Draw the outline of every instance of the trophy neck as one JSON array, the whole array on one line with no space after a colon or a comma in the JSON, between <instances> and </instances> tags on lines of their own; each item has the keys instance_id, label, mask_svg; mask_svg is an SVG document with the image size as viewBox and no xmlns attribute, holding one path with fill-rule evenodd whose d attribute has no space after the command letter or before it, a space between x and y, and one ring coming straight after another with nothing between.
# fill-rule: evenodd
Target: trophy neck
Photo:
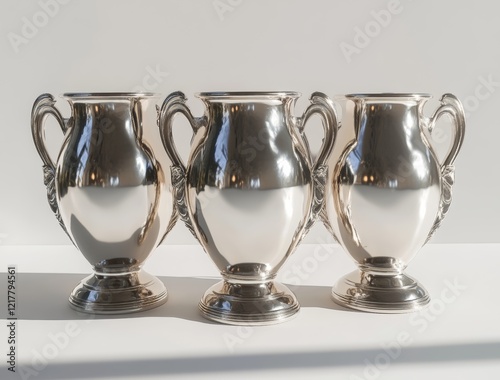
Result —
<instances>
[{"instance_id":1,"label":"trophy neck","mask_svg":"<svg viewBox=\"0 0 500 380\"><path fill-rule=\"evenodd\" d=\"M117 142L124 138L132 140L142 137L143 126L142 125L142 113L143 113L141 101L137 99L86 99L82 101L78 99L71 99L70 102L72 109L73 127L75 133L85 135L89 133L95 138L97 135L101 139L113 139Z\"/></svg>"},{"instance_id":2,"label":"trophy neck","mask_svg":"<svg viewBox=\"0 0 500 380\"><path fill-rule=\"evenodd\" d=\"M292 99L288 101L282 101L274 103L267 101L217 102L209 103L207 107L207 113L209 117L209 121L208 125L210 130L217 130L224 134L228 133L233 134L236 139L240 136L247 138L253 136L264 144L269 144L268 140L273 138L282 131L288 129L288 120L291 113L290 111Z\"/></svg>"},{"instance_id":3,"label":"trophy neck","mask_svg":"<svg viewBox=\"0 0 500 380\"><path fill-rule=\"evenodd\" d=\"M371 136L375 137L379 134L393 133L399 135L402 133L408 135L420 134L420 122L423 116L422 110L424 105L428 98L420 95L411 95L401 94L398 96L387 96L387 95L347 97L355 102L354 118L355 126L358 135L365 135L368 131Z\"/></svg>"},{"instance_id":4,"label":"trophy neck","mask_svg":"<svg viewBox=\"0 0 500 380\"><path fill-rule=\"evenodd\" d=\"M300 94L293 92L212 92L195 94L205 103L206 109L206 113L209 120L209 128L218 130L223 129L239 135L253 135L257 138L262 135L275 136L279 131L287 127L287 122L291 114L291 109L297 98Z\"/></svg>"},{"instance_id":5,"label":"trophy neck","mask_svg":"<svg viewBox=\"0 0 500 380\"><path fill-rule=\"evenodd\" d=\"M85 126L86 128L99 129L105 137L115 133L119 133L121 129L128 134L133 132L140 137L142 136L142 119L143 109L148 105L150 100L155 100L159 98L159 94L134 92L94 92L90 93L65 93L63 96L69 103L72 109L75 128Z\"/></svg>"}]
</instances>

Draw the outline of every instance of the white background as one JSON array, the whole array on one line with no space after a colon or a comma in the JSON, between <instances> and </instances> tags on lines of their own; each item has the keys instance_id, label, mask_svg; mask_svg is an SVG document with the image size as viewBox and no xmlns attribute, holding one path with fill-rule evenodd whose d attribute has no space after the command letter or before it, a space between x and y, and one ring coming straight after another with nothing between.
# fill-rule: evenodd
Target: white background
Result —
<instances>
[{"instance_id":1,"label":"white background","mask_svg":"<svg viewBox=\"0 0 500 380\"><path fill-rule=\"evenodd\" d=\"M0 7L0 102L1 116L0 159L1 185L0 208L0 239L3 244L69 244L47 204L40 160L33 145L30 129L30 113L33 102L39 94L90 91L130 91L140 87L166 95L175 89L184 91L195 114L202 113L201 103L192 96L197 91L230 90L293 90L302 92L304 96L297 104L297 116L302 112L312 91L320 90L331 96L353 92L429 92L437 97L451 91L463 101L469 116L465 142L456 164L456 181L453 204L445 222L433 239L435 243L464 243L499 242L498 155L500 132L497 113L500 96L499 6L493 1L402 1L387 18L390 1L265 1L261 0L145 1L70 1L45 11L39 1L2 0ZM196 244L180 223L167 238L165 244ZM178 123L180 152L187 153L189 132L186 124ZM318 224L312 231L305 242L319 242L327 239L326 230ZM48 134L55 156L61 137L53 124L53 132ZM319 141L322 128L312 125L307 129L312 140ZM62 111L67 115L69 110L64 101L59 101ZM349 55L342 48L348 45L357 50ZM436 105L434 100L425 110L430 114ZM28 23L35 23L36 31L27 27ZM359 30L370 35L363 40ZM155 78L150 71L159 71Z\"/></svg>"},{"instance_id":2,"label":"white background","mask_svg":"<svg viewBox=\"0 0 500 380\"><path fill-rule=\"evenodd\" d=\"M40 5L54 0L33 1L3 0L0 4L0 182L0 269L15 263L19 270L18 366L34 367L36 356L53 346L52 335L60 335L76 322L79 332L30 379L166 378L169 374L174 378L297 378L346 379L499 378L499 306L490 297L497 285L499 218L497 146L500 140L497 112L500 98L500 8L495 1L402 1L388 19L388 0L299 0L244 0L72 1L47 11ZM144 267L165 282L170 300L160 308L134 315L92 318L74 313L66 303L70 290L91 271L88 263L69 242L47 205L40 160L31 139L30 110L38 94L84 91L129 91L141 88L166 95L174 90L184 90L195 115L203 112L194 92L220 90L293 90L303 92L295 113L300 116L311 92L319 90L333 96L353 92L429 92L437 97L449 91L463 100L469 116L464 146L456 162L456 181L453 204L433 243L471 243L475 244L431 244L424 246L408 270L429 290L433 301L427 310L409 315L385 315L351 312L333 304L329 295L334 281L355 268L351 259L330 239L319 223L305 240L313 244L302 244L278 274L278 280L291 284L303 308L296 319L279 325L259 328L227 326L204 321L196 307L203 292L220 278L215 267L199 246L161 246ZM409 332L412 343L378 372L367 370L401 332ZM180 223L165 240L165 244L197 244ZM188 154L189 128L180 120L176 136L182 154ZM451 302L443 303L443 293L450 282L462 284L464 289ZM54 157L62 138L53 122L49 124L48 138ZM316 146L322 135L318 124L306 128ZM0 365L0 378L9 378L4 357ZM41 25L26 38L27 22ZM423 313L430 313L423 329L411 321L423 322ZM6 331L4 326L0 353L4 356ZM58 105L66 116L70 108L61 100ZM429 115L437 105L436 99L425 109ZM349 55L341 50L349 45L357 51ZM443 137L435 146L441 150L447 147ZM0 305L6 305L6 291L0 293ZM0 281L5 287L6 279L0 272ZM364 41L359 32L371 34ZM440 137L451 136L445 128Z\"/></svg>"}]
</instances>

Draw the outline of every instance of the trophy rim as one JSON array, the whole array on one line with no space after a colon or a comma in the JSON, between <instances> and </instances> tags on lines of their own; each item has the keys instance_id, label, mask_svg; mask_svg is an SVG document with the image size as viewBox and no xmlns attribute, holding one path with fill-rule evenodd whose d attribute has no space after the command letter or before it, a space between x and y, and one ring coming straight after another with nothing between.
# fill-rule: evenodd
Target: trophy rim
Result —
<instances>
[{"instance_id":1,"label":"trophy rim","mask_svg":"<svg viewBox=\"0 0 500 380\"><path fill-rule=\"evenodd\" d=\"M253 98L272 98L270 99L287 97L292 98L297 98L301 96L301 92L291 91L210 91L208 92L199 92L195 93L195 97L202 99L214 98L222 100L225 99L229 99L233 100L236 98L252 99Z\"/></svg>"},{"instance_id":2,"label":"trophy rim","mask_svg":"<svg viewBox=\"0 0 500 380\"><path fill-rule=\"evenodd\" d=\"M352 93L344 95L346 99L406 99L429 99L433 96L429 93L399 93L383 92L381 93Z\"/></svg>"},{"instance_id":3,"label":"trophy rim","mask_svg":"<svg viewBox=\"0 0 500 380\"><path fill-rule=\"evenodd\" d=\"M140 98L146 98L159 97L162 95L158 93L148 92L69 92L61 94L61 97L72 99L78 98L87 99L98 99L117 98L121 99Z\"/></svg>"}]
</instances>

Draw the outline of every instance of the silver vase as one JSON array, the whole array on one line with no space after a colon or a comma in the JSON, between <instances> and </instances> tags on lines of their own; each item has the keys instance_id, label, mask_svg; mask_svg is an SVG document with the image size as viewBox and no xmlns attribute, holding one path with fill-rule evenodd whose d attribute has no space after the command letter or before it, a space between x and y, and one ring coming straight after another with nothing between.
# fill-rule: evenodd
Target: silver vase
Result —
<instances>
[{"instance_id":1,"label":"silver vase","mask_svg":"<svg viewBox=\"0 0 500 380\"><path fill-rule=\"evenodd\" d=\"M141 269L146 259L174 224L177 215L173 205L173 198L161 166L152 150L143 138L146 104L155 97L150 94L124 93L75 93L63 95L71 107L71 117L65 120L54 104L55 100L51 94L44 94L37 98L33 106L31 124L35 145L43 162L44 176L49 204L57 219L73 243L91 264L94 273L82 281L71 293L69 300L72 307L81 311L95 313L124 313L149 309L163 304L167 298L167 292L162 282ZM59 124L65 137L56 162L51 159L44 143L44 119L51 114ZM154 108L150 107L152 118L146 128L154 128Z\"/></svg>"},{"instance_id":2,"label":"silver vase","mask_svg":"<svg viewBox=\"0 0 500 380\"><path fill-rule=\"evenodd\" d=\"M454 162L462 144L465 128L464 108L455 96L447 94L442 97L440 106L430 118L423 116L423 106L430 96L425 94L359 94L346 97L351 106L342 119L342 128L330 165L332 180L328 182L325 222L338 241L357 263L359 269L338 280L332 291L333 299L341 305L360 310L386 313L407 312L421 308L429 302L429 294L417 281L404 273L406 266L439 226L450 206L454 179ZM454 127L451 148L441 163L426 136L426 132L432 132L436 122L443 115L452 116Z\"/></svg>"},{"instance_id":3,"label":"silver vase","mask_svg":"<svg viewBox=\"0 0 500 380\"><path fill-rule=\"evenodd\" d=\"M324 189L327 171L326 163L336 136L336 114L330 101L324 94L316 93L311 97L311 104L300 119L293 116L292 108L299 94L292 92L205 93L196 94L205 104L205 116L194 118L186 104L186 97L177 91L166 98L160 111L160 131L165 148L173 163L172 180L180 216L220 270L223 280L209 289L202 298L199 307L206 318L227 324L268 324L280 322L292 317L300 308L294 295L288 288L274 280L277 272L302 239L322 208ZM172 124L174 115L179 112L186 116L192 126L194 135L187 166L180 160L172 136ZM316 161L311 158L303 131L307 119L315 113L321 116L325 131L325 139Z\"/></svg>"}]
</instances>

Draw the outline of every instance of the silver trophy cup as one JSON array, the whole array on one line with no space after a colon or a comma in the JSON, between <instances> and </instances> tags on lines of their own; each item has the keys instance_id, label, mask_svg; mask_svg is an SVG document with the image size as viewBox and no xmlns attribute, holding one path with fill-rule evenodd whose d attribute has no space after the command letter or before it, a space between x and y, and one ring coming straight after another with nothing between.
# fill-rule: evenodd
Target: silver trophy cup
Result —
<instances>
[{"instance_id":1,"label":"silver trophy cup","mask_svg":"<svg viewBox=\"0 0 500 380\"><path fill-rule=\"evenodd\" d=\"M341 305L360 310L387 313L408 312L422 307L429 302L428 292L412 278L403 273L406 266L439 226L450 206L454 176L454 162L462 144L465 127L464 111L460 102L454 95L447 94L442 97L440 106L431 118L424 117L423 106L430 96L423 94L361 94L347 96L347 103L352 106L342 118L342 127L330 165L331 179L328 183L324 218L327 226L339 242L357 263L359 269L345 276L337 282L332 291L333 299ZM443 161L439 162L436 154L425 134L432 131L436 122L442 115L449 115L453 119L454 131L450 150Z\"/></svg>"},{"instance_id":2,"label":"silver trophy cup","mask_svg":"<svg viewBox=\"0 0 500 380\"><path fill-rule=\"evenodd\" d=\"M34 102L31 124L34 142L43 163L44 177L49 204L63 229L92 266L94 273L82 281L72 292L69 299L71 306L80 311L95 313L123 313L145 310L163 304L167 298L167 292L162 282L140 268L151 252L160 242L173 225L176 218L172 195L162 169L153 152L143 138L143 123L146 118L148 101L155 98L150 94L122 93L84 93L63 95L71 106L71 117L65 120L54 104L56 100L49 94L43 94ZM56 162L52 161L46 148L44 138L44 120L49 114L57 120L65 136ZM146 128L155 130L154 108L150 107L151 118Z\"/></svg>"},{"instance_id":3,"label":"silver trophy cup","mask_svg":"<svg viewBox=\"0 0 500 380\"><path fill-rule=\"evenodd\" d=\"M180 216L220 270L223 280L209 289L202 298L199 307L206 318L227 324L269 324L283 321L293 316L300 308L294 295L288 288L274 280L277 272L311 226L322 207L327 168L326 164L334 142L336 133L336 117L332 102L324 95L319 93L313 94L310 105L300 119L292 116L292 108L299 94L292 92L206 93L196 94L205 104L205 116L194 118L186 104L186 98L179 92L167 96L159 113L159 125L164 146L173 163L172 180ZM173 116L179 112L186 116L192 127L194 134L187 168L178 155L172 136ZM325 132L324 142L317 158L313 163L303 131L306 122L313 113L321 116Z\"/></svg>"}]
</instances>

